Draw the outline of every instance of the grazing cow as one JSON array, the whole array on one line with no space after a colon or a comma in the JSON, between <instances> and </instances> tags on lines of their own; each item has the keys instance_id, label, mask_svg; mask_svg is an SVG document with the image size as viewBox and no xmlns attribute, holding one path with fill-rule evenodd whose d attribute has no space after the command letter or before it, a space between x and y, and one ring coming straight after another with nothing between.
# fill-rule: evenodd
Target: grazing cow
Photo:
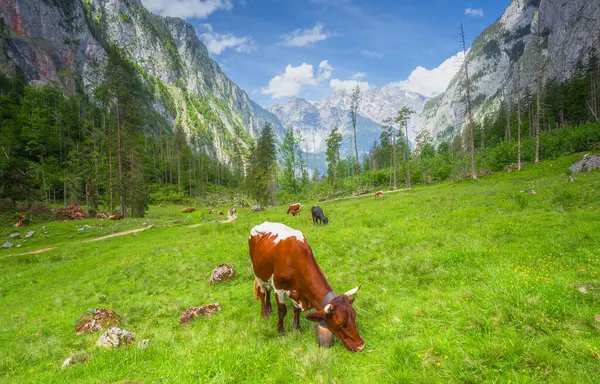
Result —
<instances>
[{"instance_id":1,"label":"grazing cow","mask_svg":"<svg viewBox=\"0 0 600 384\"><path fill-rule=\"evenodd\" d=\"M252 228L248 242L251 260L255 279L254 295L256 299L260 299L262 307L261 313L266 319L271 313L270 291L274 289L278 310L278 321L277 328L280 333L284 332L283 321L288 310L284 302L285 296L289 296L294 305L293 328L299 329L299 317L301 312L315 307L316 311L306 315L306 319L319 323L324 323L331 332L351 351L362 351L366 345L356 329L355 319L356 313L352 306L354 300L351 296L360 290L359 286L341 295L335 294L317 263L311 248L301 232L279 223L265 222Z\"/></svg>"},{"instance_id":2,"label":"grazing cow","mask_svg":"<svg viewBox=\"0 0 600 384\"><path fill-rule=\"evenodd\" d=\"M314 224L321 223L325 225L329 224L328 223L328 218L325 217L324 214L323 210L318 206L313 206L311 210L312 219Z\"/></svg>"},{"instance_id":3,"label":"grazing cow","mask_svg":"<svg viewBox=\"0 0 600 384\"><path fill-rule=\"evenodd\" d=\"M377 197L381 197L383 194L383 192L381 191L379 191L375 193L376 198Z\"/></svg>"},{"instance_id":4,"label":"grazing cow","mask_svg":"<svg viewBox=\"0 0 600 384\"><path fill-rule=\"evenodd\" d=\"M228 217L231 217L236 215L236 213L237 213L235 208L231 208L233 209L229 209L228 212Z\"/></svg>"},{"instance_id":5,"label":"grazing cow","mask_svg":"<svg viewBox=\"0 0 600 384\"><path fill-rule=\"evenodd\" d=\"M19 221L12 226L15 228L20 228L24 226L25 224L26 218L23 216L19 216L18 220Z\"/></svg>"},{"instance_id":6,"label":"grazing cow","mask_svg":"<svg viewBox=\"0 0 600 384\"><path fill-rule=\"evenodd\" d=\"M299 212L301 208L301 204L300 203L296 203L288 206L287 214L292 213L293 216L296 216Z\"/></svg>"},{"instance_id":7,"label":"grazing cow","mask_svg":"<svg viewBox=\"0 0 600 384\"><path fill-rule=\"evenodd\" d=\"M211 208L208 213L211 214L215 213L214 212L213 208L212 210Z\"/></svg>"},{"instance_id":8,"label":"grazing cow","mask_svg":"<svg viewBox=\"0 0 600 384\"><path fill-rule=\"evenodd\" d=\"M124 218L122 215L112 215L108 217L108 220L120 220Z\"/></svg>"},{"instance_id":9,"label":"grazing cow","mask_svg":"<svg viewBox=\"0 0 600 384\"><path fill-rule=\"evenodd\" d=\"M184 208L186 209L182 210L182 213L192 213L196 211L196 209L194 208Z\"/></svg>"},{"instance_id":10,"label":"grazing cow","mask_svg":"<svg viewBox=\"0 0 600 384\"><path fill-rule=\"evenodd\" d=\"M218 211L217 214L219 215L223 215L225 214L221 211Z\"/></svg>"}]
</instances>

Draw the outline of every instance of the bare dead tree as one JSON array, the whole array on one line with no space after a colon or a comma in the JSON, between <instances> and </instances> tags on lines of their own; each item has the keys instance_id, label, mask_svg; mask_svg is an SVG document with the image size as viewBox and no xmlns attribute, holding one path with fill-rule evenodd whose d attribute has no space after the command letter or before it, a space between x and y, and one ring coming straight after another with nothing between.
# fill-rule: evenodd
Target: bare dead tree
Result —
<instances>
[{"instance_id":1,"label":"bare dead tree","mask_svg":"<svg viewBox=\"0 0 600 384\"><path fill-rule=\"evenodd\" d=\"M352 126L353 126L354 137L355 155L356 155L355 162L355 172L358 177L359 171L359 157L357 143L357 134L356 129L358 112L360 107L361 97L361 93L360 88L357 84L351 96L351 101L350 110Z\"/></svg>"},{"instance_id":2,"label":"bare dead tree","mask_svg":"<svg viewBox=\"0 0 600 384\"><path fill-rule=\"evenodd\" d=\"M466 47L464 29L462 22L461 25L461 35L462 47L464 63L464 67L466 86L466 93L468 113L468 117L469 139L471 155L471 175L473 180L477 180L477 177L475 165L475 155L474 144L473 125L472 110L470 92L470 82L468 70L468 64Z\"/></svg>"},{"instance_id":3,"label":"bare dead tree","mask_svg":"<svg viewBox=\"0 0 600 384\"><path fill-rule=\"evenodd\" d=\"M542 52L541 25L541 20L539 10L536 15L537 19L537 25L535 37L536 37L538 59L537 72L537 91L536 100L537 108L536 106L535 127L535 164L539 164L539 148L540 130L541 104L540 100L542 89Z\"/></svg>"}]
</instances>

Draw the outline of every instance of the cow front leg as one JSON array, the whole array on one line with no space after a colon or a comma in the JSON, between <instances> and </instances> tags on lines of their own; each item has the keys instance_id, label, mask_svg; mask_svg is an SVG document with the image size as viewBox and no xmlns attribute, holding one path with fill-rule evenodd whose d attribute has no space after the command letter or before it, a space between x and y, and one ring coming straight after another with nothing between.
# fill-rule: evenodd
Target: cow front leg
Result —
<instances>
[{"instance_id":1,"label":"cow front leg","mask_svg":"<svg viewBox=\"0 0 600 384\"><path fill-rule=\"evenodd\" d=\"M300 331L300 314L302 310L299 308L295 306L294 307L294 315L293 319L292 328L298 331Z\"/></svg>"},{"instance_id":2,"label":"cow front leg","mask_svg":"<svg viewBox=\"0 0 600 384\"><path fill-rule=\"evenodd\" d=\"M265 303L263 307L263 312L265 313L264 317L268 317L271 315L272 311L272 307L270 297L271 290L270 289L266 289L265 299Z\"/></svg>"},{"instance_id":3,"label":"cow front leg","mask_svg":"<svg viewBox=\"0 0 600 384\"><path fill-rule=\"evenodd\" d=\"M277 302L278 308L278 320L277 329L280 334L284 334L285 333L284 324L284 319L286 315L287 311L287 307L285 303L281 303Z\"/></svg>"}]
</instances>

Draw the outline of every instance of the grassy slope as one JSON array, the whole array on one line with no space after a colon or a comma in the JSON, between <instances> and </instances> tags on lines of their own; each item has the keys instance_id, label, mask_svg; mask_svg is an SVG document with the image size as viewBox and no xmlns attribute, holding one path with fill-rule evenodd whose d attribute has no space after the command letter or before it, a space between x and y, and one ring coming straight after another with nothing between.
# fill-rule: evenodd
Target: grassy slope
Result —
<instances>
[{"instance_id":1,"label":"grassy slope","mask_svg":"<svg viewBox=\"0 0 600 384\"><path fill-rule=\"evenodd\" d=\"M282 208L254 214L240 209L238 221L228 224L206 223L196 228L164 224L135 236L125 236L91 244L65 245L43 254L16 257L0 258L0 379L12 383L89 383L139 380L148 383L195 382L480 382L485 380L503 382L598 382L600 378L600 323L593 317L600 312L600 290L594 291L600 270L600 172L577 175L574 183L567 183L566 169L577 155L526 168L519 173L493 175L475 183L469 181L417 189L405 193L326 204L322 205L332 224L326 227L311 226L307 209L298 217L286 216ZM252 226L265 220L280 221L305 232L323 270L338 293L363 283L355 303L359 330L368 345L363 353L348 353L338 341L329 351L315 346L312 322L302 321L303 332L278 337L275 329L276 315L265 322L259 317L260 306L252 297L253 278L247 251L247 236ZM122 317L122 327L135 333L139 339L153 339L147 350L134 348L106 351L92 347L99 335L75 336L72 328L80 312L97 306L115 309ZM225 309L209 319L202 319L187 327L178 326L178 317L186 307L219 301ZM234 281L212 287L207 283L212 269L220 262L235 264L239 275ZM60 371L60 363L74 350L87 351L93 357L88 363ZM589 294L581 294L576 288L588 283ZM519 192L535 188L536 196ZM199 221L197 212L189 221ZM286 321L289 330L291 310Z\"/></svg>"}]
</instances>

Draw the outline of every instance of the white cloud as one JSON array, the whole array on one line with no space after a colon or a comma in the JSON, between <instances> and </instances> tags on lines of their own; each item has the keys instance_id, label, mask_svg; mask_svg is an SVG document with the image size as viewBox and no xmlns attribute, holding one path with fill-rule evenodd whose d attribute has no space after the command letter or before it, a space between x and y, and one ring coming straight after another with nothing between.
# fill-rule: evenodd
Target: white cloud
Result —
<instances>
[{"instance_id":1,"label":"white cloud","mask_svg":"<svg viewBox=\"0 0 600 384\"><path fill-rule=\"evenodd\" d=\"M363 78L367 76L367 74L363 72L357 72L359 73L355 73L352 77L352 79L358 80L359 79Z\"/></svg>"},{"instance_id":2,"label":"white cloud","mask_svg":"<svg viewBox=\"0 0 600 384\"><path fill-rule=\"evenodd\" d=\"M280 36L283 41L283 45L291 47L300 47L309 46L319 41L326 40L328 36L323 30L323 24L317 23L314 27L309 29L303 30L297 29L289 34L285 34Z\"/></svg>"},{"instance_id":3,"label":"white cloud","mask_svg":"<svg viewBox=\"0 0 600 384\"><path fill-rule=\"evenodd\" d=\"M318 81L329 79L334 68L328 63L328 60L323 60L319 65L319 70Z\"/></svg>"},{"instance_id":4,"label":"white cloud","mask_svg":"<svg viewBox=\"0 0 600 384\"><path fill-rule=\"evenodd\" d=\"M466 8L465 11L465 15L476 17L482 17L484 16L484 12L483 9L479 8Z\"/></svg>"},{"instance_id":5,"label":"white cloud","mask_svg":"<svg viewBox=\"0 0 600 384\"><path fill-rule=\"evenodd\" d=\"M255 49L255 45L253 41L250 37L237 37L231 34L220 34L215 32L210 24L201 24L201 27L205 28L207 32L199 34L200 38L206 46L210 54L219 55L226 49L232 48L239 52L249 53Z\"/></svg>"},{"instance_id":6,"label":"white cloud","mask_svg":"<svg viewBox=\"0 0 600 384\"><path fill-rule=\"evenodd\" d=\"M368 90L370 86L368 82L366 82L355 80L348 80L332 79L330 82L330 87L335 91L339 90L350 91L354 90L357 86L363 91Z\"/></svg>"},{"instance_id":7,"label":"white cloud","mask_svg":"<svg viewBox=\"0 0 600 384\"><path fill-rule=\"evenodd\" d=\"M366 49L364 49L359 52L362 54L362 55L370 58L382 58L383 56L383 54L379 52Z\"/></svg>"},{"instance_id":8,"label":"white cloud","mask_svg":"<svg viewBox=\"0 0 600 384\"><path fill-rule=\"evenodd\" d=\"M445 91L450 81L458 71L463 61L463 52L451 57L446 60L436 68L429 70L421 66L419 66L412 71L407 80L396 82L389 84L406 90L416 92L428 96L433 96Z\"/></svg>"},{"instance_id":9,"label":"white cloud","mask_svg":"<svg viewBox=\"0 0 600 384\"><path fill-rule=\"evenodd\" d=\"M231 10L233 6L231 0L142 0L143 5L151 12L165 16L180 17L185 19L190 18L205 18L212 13L220 9L227 10Z\"/></svg>"},{"instance_id":10,"label":"white cloud","mask_svg":"<svg viewBox=\"0 0 600 384\"><path fill-rule=\"evenodd\" d=\"M304 63L295 67L290 64L286 66L285 72L281 75L277 75L270 80L268 86L262 89L260 93L264 94L271 95L273 99L298 95L304 86L313 86L325 80L330 78L333 68L326 59L318 65L318 72L316 78L314 72L313 65Z\"/></svg>"}]
</instances>

